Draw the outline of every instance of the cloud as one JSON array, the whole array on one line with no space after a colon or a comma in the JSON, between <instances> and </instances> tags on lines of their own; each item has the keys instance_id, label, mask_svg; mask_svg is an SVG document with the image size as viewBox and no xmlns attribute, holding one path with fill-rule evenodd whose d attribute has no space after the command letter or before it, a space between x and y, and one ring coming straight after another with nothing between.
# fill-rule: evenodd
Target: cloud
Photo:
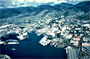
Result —
<instances>
[{"instance_id":1,"label":"cloud","mask_svg":"<svg viewBox=\"0 0 90 59\"><path fill-rule=\"evenodd\" d=\"M62 3L62 2L80 2L80 1L89 1L89 0L17 0L18 2L37 2L37 3L48 3L48 2L54 2L54 3ZM13 0L12 0L13 1ZM15 1L15 0L14 1Z\"/></svg>"},{"instance_id":2,"label":"cloud","mask_svg":"<svg viewBox=\"0 0 90 59\"><path fill-rule=\"evenodd\" d=\"M44 3L53 2L57 3L58 2L65 2L67 0L16 0L19 2L33 2Z\"/></svg>"}]
</instances>

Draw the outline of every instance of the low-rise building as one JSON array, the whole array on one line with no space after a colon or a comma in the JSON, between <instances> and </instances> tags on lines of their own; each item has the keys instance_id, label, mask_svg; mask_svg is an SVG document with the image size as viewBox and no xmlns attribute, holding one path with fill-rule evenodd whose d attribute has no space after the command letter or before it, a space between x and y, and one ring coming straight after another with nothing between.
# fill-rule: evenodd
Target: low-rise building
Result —
<instances>
[{"instance_id":1,"label":"low-rise building","mask_svg":"<svg viewBox=\"0 0 90 59\"><path fill-rule=\"evenodd\" d=\"M79 42L78 41L70 40L70 44L74 45L74 46L78 47Z\"/></svg>"},{"instance_id":2,"label":"low-rise building","mask_svg":"<svg viewBox=\"0 0 90 59\"><path fill-rule=\"evenodd\" d=\"M4 42L3 40L2 42L0 37L0 44L3 44Z\"/></svg>"},{"instance_id":3,"label":"low-rise building","mask_svg":"<svg viewBox=\"0 0 90 59\"><path fill-rule=\"evenodd\" d=\"M45 36L39 41L40 44L44 46L48 45L51 42L51 40L47 40L48 37L47 36ZM46 40L47 40L47 41Z\"/></svg>"},{"instance_id":4,"label":"low-rise building","mask_svg":"<svg viewBox=\"0 0 90 59\"><path fill-rule=\"evenodd\" d=\"M21 40L23 40L27 38L28 38L28 33L26 32L27 33L19 34L20 35L16 37L20 39Z\"/></svg>"}]
</instances>

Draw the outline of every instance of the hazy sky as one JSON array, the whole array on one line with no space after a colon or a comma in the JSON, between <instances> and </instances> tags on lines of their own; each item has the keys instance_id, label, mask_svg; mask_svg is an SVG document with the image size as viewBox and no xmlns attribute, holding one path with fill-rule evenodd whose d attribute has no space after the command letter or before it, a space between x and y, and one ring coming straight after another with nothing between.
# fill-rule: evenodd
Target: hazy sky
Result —
<instances>
[{"instance_id":1,"label":"hazy sky","mask_svg":"<svg viewBox=\"0 0 90 59\"><path fill-rule=\"evenodd\" d=\"M69 2L75 2L86 1L90 1L88 0L0 0L1 1L6 1L11 2L15 1L23 3L26 2L32 2L45 3L52 2L56 3Z\"/></svg>"},{"instance_id":2,"label":"hazy sky","mask_svg":"<svg viewBox=\"0 0 90 59\"><path fill-rule=\"evenodd\" d=\"M23 2L25 1L30 2L46 2L44 3L51 2L68 2L66 1L70 2L83 1L90 1L88 0L18 0L16 1Z\"/></svg>"},{"instance_id":3,"label":"hazy sky","mask_svg":"<svg viewBox=\"0 0 90 59\"><path fill-rule=\"evenodd\" d=\"M54 2L58 0L18 0L16 1L22 2L26 1L27 2L47 2L45 3L50 2ZM63 1L65 0L61 0L59 1Z\"/></svg>"},{"instance_id":4,"label":"hazy sky","mask_svg":"<svg viewBox=\"0 0 90 59\"><path fill-rule=\"evenodd\" d=\"M89 0L0 0L0 1L5 1L4 5L5 4L5 6L11 5L10 4L13 4L13 5L19 5L20 3L24 3L23 7L25 5L29 5L29 6L37 6L43 3L53 2L54 4L51 5L55 5L55 4L58 4L63 2L65 2L65 3L77 4L78 2L81 2L81 1L89 1ZM30 4L26 2L34 2L33 4ZM0 4L1 5L4 3ZM35 2L37 2L35 3ZM39 4L39 3L41 3ZM34 3L35 3L35 4ZM37 3L37 4L36 4Z\"/></svg>"}]
</instances>

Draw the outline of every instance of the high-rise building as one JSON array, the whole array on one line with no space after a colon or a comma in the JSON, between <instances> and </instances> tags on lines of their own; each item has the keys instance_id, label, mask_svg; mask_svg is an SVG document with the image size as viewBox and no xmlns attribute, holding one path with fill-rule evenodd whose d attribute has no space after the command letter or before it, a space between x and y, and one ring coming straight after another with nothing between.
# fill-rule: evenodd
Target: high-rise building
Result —
<instances>
[{"instance_id":1,"label":"high-rise building","mask_svg":"<svg viewBox=\"0 0 90 59\"><path fill-rule=\"evenodd\" d=\"M78 59L77 56L76 49L71 48L73 47L68 46L66 49L67 57L67 59Z\"/></svg>"},{"instance_id":2,"label":"high-rise building","mask_svg":"<svg viewBox=\"0 0 90 59\"><path fill-rule=\"evenodd\" d=\"M82 58L84 59L90 59L90 57L89 56L85 56L85 57Z\"/></svg>"}]
</instances>

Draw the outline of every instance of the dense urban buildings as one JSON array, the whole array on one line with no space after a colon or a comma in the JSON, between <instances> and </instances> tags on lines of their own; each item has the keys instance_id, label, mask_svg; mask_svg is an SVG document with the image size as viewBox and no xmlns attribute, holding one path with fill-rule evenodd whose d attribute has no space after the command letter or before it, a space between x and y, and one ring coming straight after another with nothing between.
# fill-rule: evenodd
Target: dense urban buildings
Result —
<instances>
[{"instance_id":1,"label":"dense urban buildings","mask_svg":"<svg viewBox=\"0 0 90 59\"><path fill-rule=\"evenodd\" d=\"M14 10L16 9L10 9L8 10L12 10L5 13L4 13L7 9L1 9L1 12L3 12L2 16L1 14L0 21L0 45L4 45L19 44L19 40L24 40L29 37L29 34L27 33L31 33L33 30L38 36L43 35L44 37L37 43L39 43L43 46L44 46L48 45L53 46L57 48L61 48L66 47L67 59L90 59L90 21L89 17L90 11L87 7L89 7L90 1L86 1L88 2L82 2L78 4L74 5L69 4L65 3L63 3L59 5L52 6L48 5L42 5L35 8L36 7L24 7L18 8L17 7L15 12ZM13 12L13 16L10 17L9 15L12 15ZM5 15L7 14L8 16ZM11 49L14 50L16 49ZM16 39L17 39L18 39L17 41ZM24 9L25 8L27 9ZM87 9L84 9L85 8Z\"/></svg>"}]
</instances>

